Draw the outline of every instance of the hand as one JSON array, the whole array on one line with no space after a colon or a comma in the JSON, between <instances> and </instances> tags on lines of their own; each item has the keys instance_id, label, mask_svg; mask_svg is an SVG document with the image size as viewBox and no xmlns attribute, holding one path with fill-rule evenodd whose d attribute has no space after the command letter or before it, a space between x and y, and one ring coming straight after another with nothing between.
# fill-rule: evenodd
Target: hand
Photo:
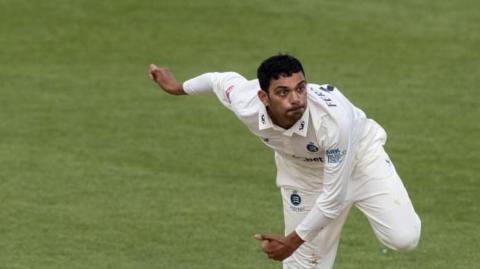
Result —
<instances>
[{"instance_id":1,"label":"hand","mask_svg":"<svg viewBox=\"0 0 480 269\"><path fill-rule=\"evenodd\" d=\"M182 84L178 83L168 68L164 67L158 67L152 63L149 67L149 78L155 82L166 92L173 95L185 95Z\"/></svg>"},{"instance_id":2,"label":"hand","mask_svg":"<svg viewBox=\"0 0 480 269\"><path fill-rule=\"evenodd\" d=\"M256 234L254 238L262 242L261 246L264 253L266 253L269 258L278 261L282 261L292 255L295 250L304 242L296 233L297 232L293 232L287 236L275 235L270 235Z\"/></svg>"}]
</instances>

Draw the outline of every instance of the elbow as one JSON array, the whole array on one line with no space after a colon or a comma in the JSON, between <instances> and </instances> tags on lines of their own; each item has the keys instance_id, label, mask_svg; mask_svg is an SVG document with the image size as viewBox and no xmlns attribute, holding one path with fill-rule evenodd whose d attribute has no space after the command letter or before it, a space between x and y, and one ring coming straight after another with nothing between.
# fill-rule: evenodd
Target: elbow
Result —
<instances>
[{"instance_id":1,"label":"elbow","mask_svg":"<svg viewBox=\"0 0 480 269\"><path fill-rule=\"evenodd\" d=\"M322 211L324 215L332 219L334 219L338 217L343 211L347 206L344 200L342 199L337 199L339 200L331 201L332 202L327 201L318 203L318 208Z\"/></svg>"},{"instance_id":2,"label":"elbow","mask_svg":"<svg viewBox=\"0 0 480 269\"><path fill-rule=\"evenodd\" d=\"M347 188L343 187L344 186L340 186L336 188L326 188L326 190L319 195L316 202L318 209L323 212L324 215L332 219L336 218L349 206L349 202L347 198Z\"/></svg>"}]
</instances>

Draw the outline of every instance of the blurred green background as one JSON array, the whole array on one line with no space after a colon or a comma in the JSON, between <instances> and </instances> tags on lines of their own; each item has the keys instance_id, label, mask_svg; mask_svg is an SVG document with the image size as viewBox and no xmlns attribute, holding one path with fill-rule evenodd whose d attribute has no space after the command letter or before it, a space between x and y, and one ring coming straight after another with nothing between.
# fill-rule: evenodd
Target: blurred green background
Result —
<instances>
[{"instance_id":1,"label":"blurred green background","mask_svg":"<svg viewBox=\"0 0 480 269\"><path fill-rule=\"evenodd\" d=\"M480 78L480 2L472 0L435 1L379 1L296 1L166 0L66 1L0 0L0 268L280 268L279 264L265 259L252 235L259 232L279 233L283 231L281 200L274 183L275 169L271 152L213 97L171 97L161 92L147 77L147 64L154 63L170 67L180 81L208 71L237 71L253 79L258 65L264 58L280 52L288 52L302 60L310 82L335 84L359 107L384 126L389 135L387 149L395 163L423 222L421 243L415 252L404 254L391 252L383 253L366 220L357 210L353 210L345 226L335 268L479 268L480 218L478 197L480 186L478 179L480 115L478 85Z\"/></svg>"}]
</instances>

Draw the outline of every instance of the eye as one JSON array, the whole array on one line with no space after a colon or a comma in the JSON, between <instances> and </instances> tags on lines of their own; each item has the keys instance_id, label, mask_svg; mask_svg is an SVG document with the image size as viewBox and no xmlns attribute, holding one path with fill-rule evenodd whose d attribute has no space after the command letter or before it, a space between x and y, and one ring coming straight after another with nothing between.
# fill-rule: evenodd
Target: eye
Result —
<instances>
[{"instance_id":1,"label":"eye","mask_svg":"<svg viewBox=\"0 0 480 269\"><path fill-rule=\"evenodd\" d=\"M303 93L306 89L306 85L304 84L300 85L299 85L297 89L296 89L298 93Z\"/></svg>"},{"instance_id":2,"label":"eye","mask_svg":"<svg viewBox=\"0 0 480 269\"><path fill-rule=\"evenodd\" d=\"M288 90L284 89L280 89L282 90L277 91L277 95L281 96L284 97L282 96L287 96L288 94Z\"/></svg>"}]
</instances>

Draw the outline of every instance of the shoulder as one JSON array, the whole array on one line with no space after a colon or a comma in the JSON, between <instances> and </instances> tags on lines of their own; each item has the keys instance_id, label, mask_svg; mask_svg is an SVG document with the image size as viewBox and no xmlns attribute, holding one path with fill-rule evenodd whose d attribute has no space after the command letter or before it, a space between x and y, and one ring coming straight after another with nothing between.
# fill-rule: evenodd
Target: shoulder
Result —
<instances>
[{"instance_id":1,"label":"shoulder","mask_svg":"<svg viewBox=\"0 0 480 269\"><path fill-rule=\"evenodd\" d=\"M338 88L330 84L308 84L308 98L309 104L312 108L312 119L317 127L316 129L329 136L334 136L341 132L343 132L350 129L354 116L353 106L343 95Z\"/></svg>"},{"instance_id":2,"label":"shoulder","mask_svg":"<svg viewBox=\"0 0 480 269\"><path fill-rule=\"evenodd\" d=\"M214 78L214 79L226 81L233 80L246 80L246 78L240 74L236 72L232 71L226 71L224 72L212 72L208 73L211 74Z\"/></svg>"},{"instance_id":3,"label":"shoulder","mask_svg":"<svg viewBox=\"0 0 480 269\"><path fill-rule=\"evenodd\" d=\"M308 84L308 99L309 101L315 109L334 117L340 116L345 114L345 110L349 110L351 105L348 101L335 86L328 84Z\"/></svg>"},{"instance_id":4,"label":"shoulder","mask_svg":"<svg viewBox=\"0 0 480 269\"><path fill-rule=\"evenodd\" d=\"M211 80L212 80L214 89L218 90L219 91L227 91L225 90L231 87L231 86L241 84L247 81L245 77L240 74L236 72L212 72L207 74L211 75L210 76Z\"/></svg>"},{"instance_id":5,"label":"shoulder","mask_svg":"<svg viewBox=\"0 0 480 269\"><path fill-rule=\"evenodd\" d=\"M338 88L330 84L319 84L309 83L307 87L308 89L308 94L309 98L310 98L317 101L321 101L325 102L325 100L329 100L330 99L336 95L341 94Z\"/></svg>"},{"instance_id":6,"label":"shoulder","mask_svg":"<svg viewBox=\"0 0 480 269\"><path fill-rule=\"evenodd\" d=\"M259 85L258 80L246 80L241 83L232 85L226 90L226 94L229 101L233 110L237 116L241 117L245 117L257 114L262 104L257 94L260 89Z\"/></svg>"}]
</instances>

